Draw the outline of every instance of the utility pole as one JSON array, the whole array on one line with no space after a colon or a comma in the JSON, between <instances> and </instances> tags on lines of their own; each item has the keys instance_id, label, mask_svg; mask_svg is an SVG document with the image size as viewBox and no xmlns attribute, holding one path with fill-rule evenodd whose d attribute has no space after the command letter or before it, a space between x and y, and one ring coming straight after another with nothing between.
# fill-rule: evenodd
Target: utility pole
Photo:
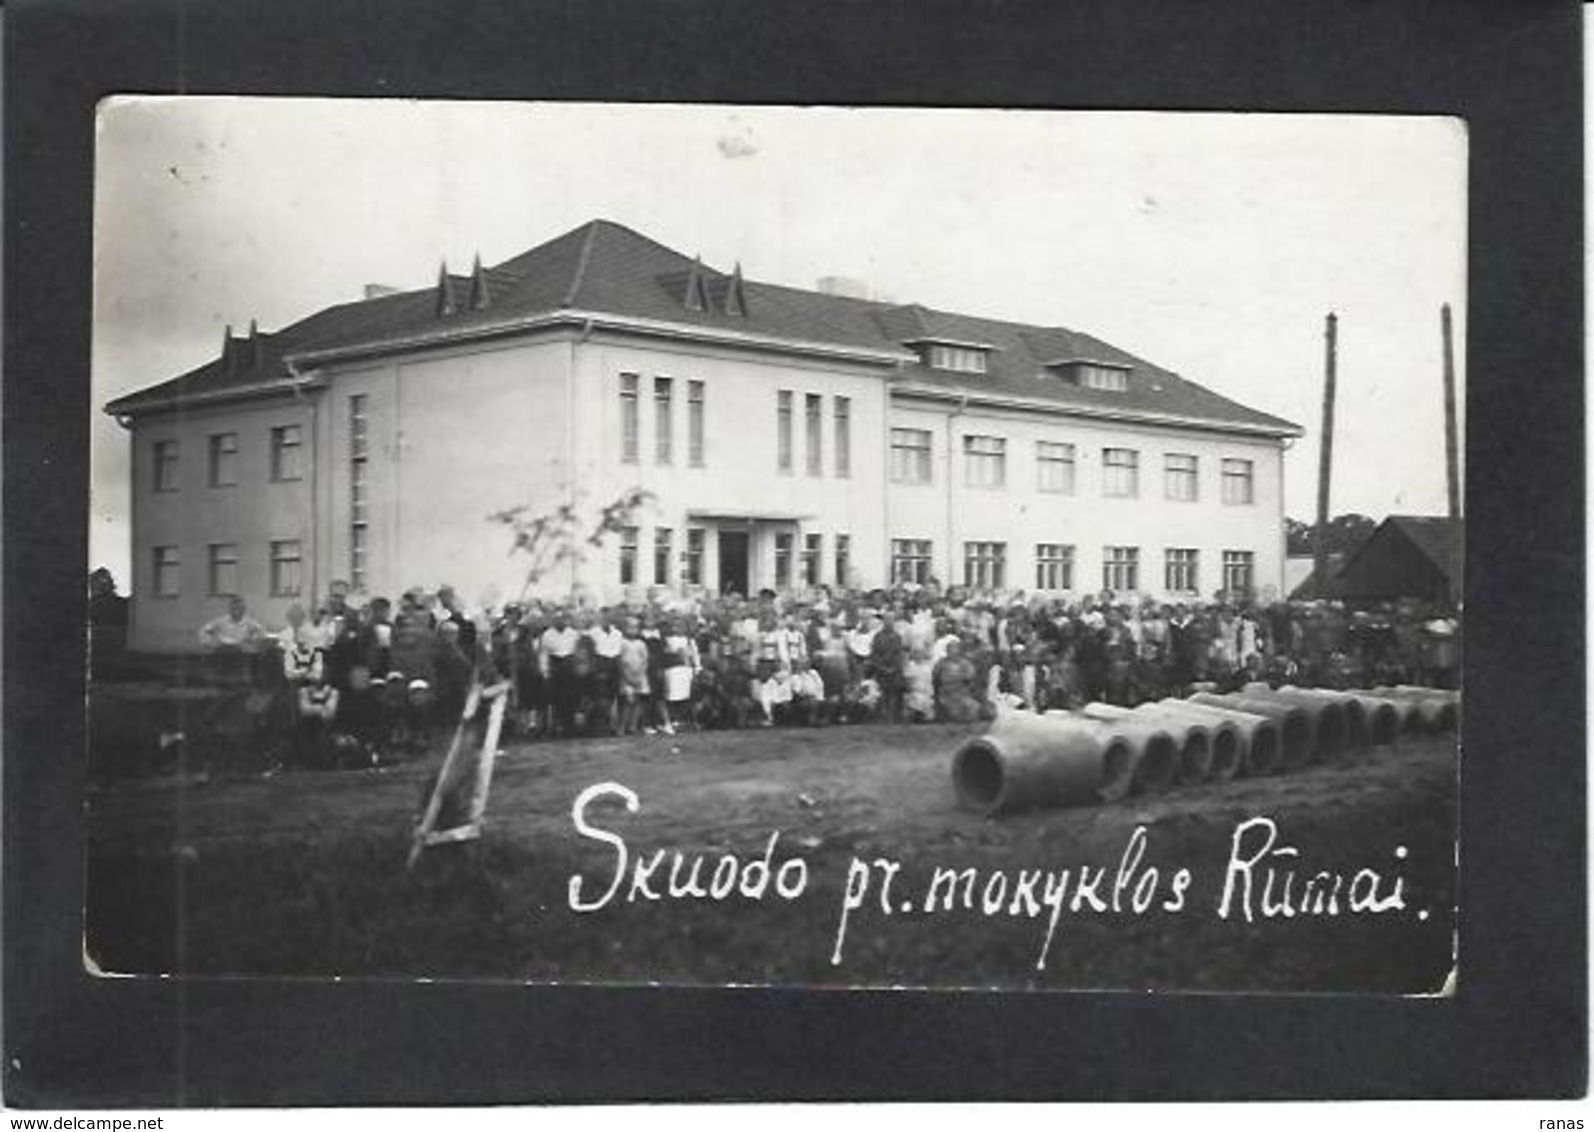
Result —
<instances>
[{"instance_id":1,"label":"utility pole","mask_svg":"<svg viewBox=\"0 0 1594 1132\"><path fill-rule=\"evenodd\" d=\"M1327 316L1325 326L1325 374L1318 488L1317 518L1314 541L1313 570L1313 597L1320 597L1325 593L1327 580L1327 540L1330 516L1330 489L1336 380L1337 316L1331 311Z\"/></svg>"}]
</instances>

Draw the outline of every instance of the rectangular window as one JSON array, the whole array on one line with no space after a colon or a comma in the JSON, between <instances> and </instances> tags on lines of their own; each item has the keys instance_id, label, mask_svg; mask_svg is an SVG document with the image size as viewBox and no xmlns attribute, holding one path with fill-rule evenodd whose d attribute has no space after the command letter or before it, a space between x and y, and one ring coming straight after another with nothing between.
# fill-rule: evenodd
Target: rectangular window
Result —
<instances>
[{"instance_id":1,"label":"rectangular window","mask_svg":"<svg viewBox=\"0 0 1594 1132\"><path fill-rule=\"evenodd\" d=\"M1225 504L1248 505L1254 503L1254 465L1252 461L1241 459L1223 459L1221 463L1222 487L1222 500Z\"/></svg>"},{"instance_id":2,"label":"rectangular window","mask_svg":"<svg viewBox=\"0 0 1594 1132\"><path fill-rule=\"evenodd\" d=\"M890 477L893 482L911 484L927 484L931 482L932 448L931 434L928 430L893 428L890 432Z\"/></svg>"},{"instance_id":3,"label":"rectangular window","mask_svg":"<svg viewBox=\"0 0 1594 1132\"><path fill-rule=\"evenodd\" d=\"M939 344L931 344L927 363L933 368L959 372L983 373L987 371L987 355L984 349L969 347Z\"/></svg>"},{"instance_id":4,"label":"rectangular window","mask_svg":"<svg viewBox=\"0 0 1594 1132\"><path fill-rule=\"evenodd\" d=\"M688 383L688 424L689 466L701 468L704 464L705 403L705 388L703 382L695 380Z\"/></svg>"},{"instance_id":5,"label":"rectangular window","mask_svg":"<svg viewBox=\"0 0 1594 1132\"><path fill-rule=\"evenodd\" d=\"M349 397L350 507L349 558L349 581L351 590L357 593L365 592L369 569L368 458L367 397L363 393Z\"/></svg>"},{"instance_id":6,"label":"rectangular window","mask_svg":"<svg viewBox=\"0 0 1594 1132\"><path fill-rule=\"evenodd\" d=\"M791 473L793 465L793 392L781 389L777 394L777 462L778 470L783 473Z\"/></svg>"},{"instance_id":7,"label":"rectangular window","mask_svg":"<svg viewBox=\"0 0 1594 1132\"><path fill-rule=\"evenodd\" d=\"M273 597L296 597L301 595L301 544L299 540L277 540L270 543L270 558L269 562L270 592Z\"/></svg>"},{"instance_id":8,"label":"rectangular window","mask_svg":"<svg viewBox=\"0 0 1594 1132\"><path fill-rule=\"evenodd\" d=\"M210 435L209 441L208 484L212 487L236 486L237 482L238 450L238 434L233 432Z\"/></svg>"},{"instance_id":9,"label":"rectangular window","mask_svg":"<svg viewBox=\"0 0 1594 1132\"><path fill-rule=\"evenodd\" d=\"M654 538L654 563L653 576L655 585L666 586L673 584L672 572L673 532L669 527L656 527Z\"/></svg>"},{"instance_id":10,"label":"rectangular window","mask_svg":"<svg viewBox=\"0 0 1594 1132\"><path fill-rule=\"evenodd\" d=\"M621 529L619 565L620 581L621 585L630 585L636 582L638 554L638 542L639 528L632 526L628 526Z\"/></svg>"},{"instance_id":11,"label":"rectangular window","mask_svg":"<svg viewBox=\"0 0 1594 1132\"><path fill-rule=\"evenodd\" d=\"M1129 449L1117 448L1103 448L1103 494L1108 497L1125 498L1134 498L1138 496L1138 451Z\"/></svg>"},{"instance_id":12,"label":"rectangular window","mask_svg":"<svg viewBox=\"0 0 1594 1132\"><path fill-rule=\"evenodd\" d=\"M849 582L850 560L850 534L836 534L834 544L834 584L838 586L846 586Z\"/></svg>"},{"instance_id":13,"label":"rectangular window","mask_svg":"<svg viewBox=\"0 0 1594 1132\"><path fill-rule=\"evenodd\" d=\"M822 535L815 533L804 534L802 558L802 577L805 585L816 586L820 583L820 574L822 550Z\"/></svg>"},{"instance_id":14,"label":"rectangular window","mask_svg":"<svg viewBox=\"0 0 1594 1132\"><path fill-rule=\"evenodd\" d=\"M272 428L270 435L270 476L274 482L295 481L302 479L301 461L302 434L299 424Z\"/></svg>"},{"instance_id":15,"label":"rectangular window","mask_svg":"<svg viewBox=\"0 0 1594 1132\"><path fill-rule=\"evenodd\" d=\"M1037 443L1038 491L1050 493L1071 494L1075 491L1075 450L1072 444L1041 441Z\"/></svg>"},{"instance_id":16,"label":"rectangular window","mask_svg":"<svg viewBox=\"0 0 1594 1132\"><path fill-rule=\"evenodd\" d=\"M232 596L239 593L238 563L238 549L236 544L231 543L209 544L208 551L208 593L212 596Z\"/></svg>"},{"instance_id":17,"label":"rectangular window","mask_svg":"<svg viewBox=\"0 0 1594 1132\"><path fill-rule=\"evenodd\" d=\"M175 597L179 596L180 564L177 546L155 546L153 550L153 590L156 597Z\"/></svg>"},{"instance_id":18,"label":"rectangular window","mask_svg":"<svg viewBox=\"0 0 1594 1132\"><path fill-rule=\"evenodd\" d=\"M793 537L791 533L783 532L775 535L775 587L780 590L788 589L791 585Z\"/></svg>"},{"instance_id":19,"label":"rectangular window","mask_svg":"<svg viewBox=\"0 0 1594 1132\"><path fill-rule=\"evenodd\" d=\"M984 589L1000 589L1005 583L1005 554L1006 544L1002 542L977 541L965 543L965 560L964 585Z\"/></svg>"},{"instance_id":20,"label":"rectangular window","mask_svg":"<svg viewBox=\"0 0 1594 1132\"><path fill-rule=\"evenodd\" d=\"M850 471L850 397L838 396L834 398L834 449L835 473L838 478L849 478Z\"/></svg>"},{"instance_id":21,"label":"rectangular window","mask_svg":"<svg viewBox=\"0 0 1594 1132\"><path fill-rule=\"evenodd\" d=\"M1224 550L1223 555L1223 588L1230 594L1250 594L1254 588L1254 553L1249 551Z\"/></svg>"},{"instance_id":22,"label":"rectangular window","mask_svg":"<svg viewBox=\"0 0 1594 1132\"><path fill-rule=\"evenodd\" d=\"M970 487L989 489L1002 488L1005 484L1005 439L997 437L969 435L964 437L965 465L965 483Z\"/></svg>"},{"instance_id":23,"label":"rectangular window","mask_svg":"<svg viewBox=\"0 0 1594 1132\"><path fill-rule=\"evenodd\" d=\"M687 528L686 536L685 581L691 585L702 585L705 544L705 531L701 528Z\"/></svg>"},{"instance_id":24,"label":"rectangular window","mask_svg":"<svg viewBox=\"0 0 1594 1132\"><path fill-rule=\"evenodd\" d=\"M1125 546L1109 546L1104 549L1103 566L1103 588L1117 593L1132 592L1139 589L1138 568L1138 548Z\"/></svg>"},{"instance_id":25,"label":"rectangular window","mask_svg":"<svg viewBox=\"0 0 1594 1132\"><path fill-rule=\"evenodd\" d=\"M814 394L807 394L805 399L806 419L806 466L808 476L821 476L823 472L822 447L822 397Z\"/></svg>"},{"instance_id":26,"label":"rectangular window","mask_svg":"<svg viewBox=\"0 0 1594 1132\"><path fill-rule=\"evenodd\" d=\"M891 543L891 579L893 584L903 583L926 584L931 577L931 541L918 539L893 539Z\"/></svg>"},{"instance_id":27,"label":"rectangular window","mask_svg":"<svg viewBox=\"0 0 1594 1132\"><path fill-rule=\"evenodd\" d=\"M1196 594L1199 588L1198 567L1198 551L1193 548L1168 548L1165 552L1165 589L1173 593Z\"/></svg>"},{"instance_id":28,"label":"rectangular window","mask_svg":"<svg viewBox=\"0 0 1594 1132\"><path fill-rule=\"evenodd\" d=\"M1117 392L1128 391L1128 370L1114 366L1084 362L1075 362L1066 367L1071 370L1074 382L1082 387Z\"/></svg>"},{"instance_id":29,"label":"rectangular window","mask_svg":"<svg viewBox=\"0 0 1594 1132\"><path fill-rule=\"evenodd\" d=\"M1046 591L1073 590L1074 549L1073 545L1055 544L1038 544L1036 548L1036 589Z\"/></svg>"},{"instance_id":30,"label":"rectangular window","mask_svg":"<svg viewBox=\"0 0 1594 1132\"><path fill-rule=\"evenodd\" d=\"M620 375L621 455L622 462L636 464L639 459L639 377L635 374L626 373Z\"/></svg>"},{"instance_id":31,"label":"rectangular window","mask_svg":"<svg viewBox=\"0 0 1594 1132\"><path fill-rule=\"evenodd\" d=\"M153 446L153 490L159 492L173 492L178 490L178 444L176 440L156 441Z\"/></svg>"},{"instance_id":32,"label":"rectangular window","mask_svg":"<svg viewBox=\"0 0 1594 1132\"><path fill-rule=\"evenodd\" d=\"M1165 495L1168 500L1177 501L1196 501L1198 497L1198 459L1195 455L1170 453L1165 456Z\"/></svg>"},{"instance_id":33,"label":"rectangular window","mask_svg":"<svg viewBox=\"0 0 1594 1132\"><path fill-rule=\"evenodd\" d=\"M673 379L666 377L656 377L654 381L656 451L656 464L667 465L673 462L673 415L672 411Z\"/></svg>"}]
</instances>

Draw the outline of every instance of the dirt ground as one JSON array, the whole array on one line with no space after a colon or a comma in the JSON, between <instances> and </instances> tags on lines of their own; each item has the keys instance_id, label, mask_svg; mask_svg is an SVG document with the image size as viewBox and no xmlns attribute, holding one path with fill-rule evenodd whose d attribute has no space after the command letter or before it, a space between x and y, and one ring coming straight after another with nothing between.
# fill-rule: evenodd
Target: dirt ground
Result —
<instances>
[{"instance_id":1,"label":"dirt ground","mask_svg":"<svg viewBox=\"0 0 1594 1132\"><path fill-rule=\"evenodd\" d=\"M488 822L482 841L428 850L412 874L403 867L414 817L435 761L376 771L297 773L209 782L180 778L100 783L88 799L87 948L101 968L116 971L524 979L539 982L1437 992L1451 969L1457 752L1453 736L1406 739L1398 746L1272 778L1179 789L1106 806L1059 809L993 819L958 809L950 783L951 754L972 726L796 728L509 745L496 763ZM1237 850L1255 866L1236 873L1225 916L1222 902L1237 826L1250 821ZM583 813L593 832L579 833L572 808L584 790L595 789ZM1274 824L1274 849L1294 847L1295 854L1260 855L1267 820ZM671 867L679 850L676 891L692 886L708 895L671 895ZM634 865L663 859L633 892ZM1289 902L1295 915L1283 915L1285 870L1294 870ZM760 890L757 866L771 846L769 880ZM1325 872L1315 903L1304 890L1307 878ZM1333 915L1322 897L1341 874ZM1276 865L1264 912L1264 865ZM636 812L627 812L617 785L635 794Z\"/></svg>"}]
</instances>

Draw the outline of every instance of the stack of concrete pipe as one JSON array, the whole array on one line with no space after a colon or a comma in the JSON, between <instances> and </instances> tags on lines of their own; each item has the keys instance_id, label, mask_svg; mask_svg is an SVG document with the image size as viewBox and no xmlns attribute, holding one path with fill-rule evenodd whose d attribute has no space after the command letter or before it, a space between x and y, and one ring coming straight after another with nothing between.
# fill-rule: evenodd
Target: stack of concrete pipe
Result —
<instances>
[{"instance_id":1,"label":"stack of concrete pipe","mask_svg":"<svg viewBox=\"0 0 1594 1132\"><path fill-rule=\"evenodd\" d=\"M1233 694L1198 693L1187 700L1168 698L1131 709L1092 702L1081 711L1001 712L986 733L967 740L954 752L952 780L960 804L990 814L1049 807L1113 802L1132 794L1157 794L1174 786L1268 775L1339 757L1344 751L1393 744L1403 732L1454 729L1458 722L1459 694L1443 690L1405 686L1346 691L1252 684Z\"/></svg>"}]
</instances>

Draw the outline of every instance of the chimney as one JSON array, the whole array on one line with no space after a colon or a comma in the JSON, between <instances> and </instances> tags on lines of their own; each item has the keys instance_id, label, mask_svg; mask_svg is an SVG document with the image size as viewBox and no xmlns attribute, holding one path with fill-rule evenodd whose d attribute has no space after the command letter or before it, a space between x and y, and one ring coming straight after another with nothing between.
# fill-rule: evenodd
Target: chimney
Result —
<instances>
[{"instance_id":1,"label":"chimney","mask_svg":"<svg viewBox=\"0 0 1594 1132\"><path fill-rule=\"evenodd\" d=\"M744 282L740 262L737 261L732 275L728 282L724 303L725 314L744 318L747 313Z\"/></svg>"},{"instance_id":2,"label":"chimney","mask_svg":"<svg viewBox=\"0 0 1594 1132\"><path fill-rule=\"evenodd\" d=\"M436 290L436 314L440 317L454 313L457 308L454 296L451 278L445 260L441 263Z\"/></svg>"},{"instance_id":3,"label":"chimney","mask_svg":"<svg viewBox=\"0 0 1594 1132\"><path fill-rule=\"evenodd\" d=\"M264 346L263 339L259 332L256 320L251 318L248 337L249 347L249 358L251 368L258 368L262 366L264 355Z\"/></svg>"},{"instance_id":4,"label":"chimney","mask_svg":"<svg viewBox=\"0 0 1594 1132\"><path fill-rule=\"evenodd\" d=\"M231 324L225 324L222 347L221 359L225 373L230 376L235 372L236 368L234 341Z\"/></svg>"},{"instance_id":5,"label":"chimney","mask_svg":"<svg viewBox=\"0 0 1594 1132\"><path fill-rule=\"evenodd\" d=\"M703 276L703 268L700 257L695 257L686 281L684 304L687 310L700 312L708 309L708 298Z\"/></svg>"},{"instance_id":6,"label":"chimney","mask_svg":"<svg viewBox=\"0 0 1594 1132\"><path fill-rule=\"evenodd\" d=\"M468 299L469 309L478 310L484 309L489 305L490 299L486 277L483 270L479 253L474 256Z\"/></svg>"}]
</instances>

